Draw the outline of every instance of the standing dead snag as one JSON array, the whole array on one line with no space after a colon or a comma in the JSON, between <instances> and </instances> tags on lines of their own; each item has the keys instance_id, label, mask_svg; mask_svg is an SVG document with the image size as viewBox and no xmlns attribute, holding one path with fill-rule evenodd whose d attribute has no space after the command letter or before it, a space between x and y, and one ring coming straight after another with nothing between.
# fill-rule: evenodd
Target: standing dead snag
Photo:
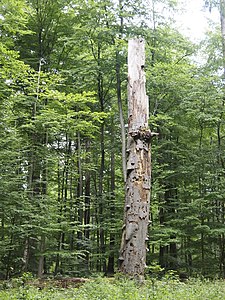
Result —
<instances>
[{"instance_id":1,"label":"standing dead snag","mask_svg":"<svg viewBox=\"0 0 225 300\"><path fill-rule=\"evenodd\" d=\"M126 197L125 201L124 220L120 253L120 270L124 273L132 276L143 277L146 264L146 242L148 238L149 210L150 204L150 189L151 167L150 142L152 134L148 126L149 112L149 103L145 88L145 75L144 68L145 60L144 39L134 39L129 41L128 48L128 133L127 154L128 156L127 163Z\"/></svg>"}]
</instances>

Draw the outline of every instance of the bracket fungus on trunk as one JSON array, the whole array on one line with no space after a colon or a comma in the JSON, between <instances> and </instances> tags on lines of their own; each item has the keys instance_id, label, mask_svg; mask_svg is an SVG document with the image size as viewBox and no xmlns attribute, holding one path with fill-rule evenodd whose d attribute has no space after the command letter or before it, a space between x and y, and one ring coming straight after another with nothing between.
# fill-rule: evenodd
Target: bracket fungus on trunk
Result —
<instances>
[{"instance_id":1,"label":"bracket fungus on trunk","mask_svg":"<svg viewBox=\"0 0 225 300\"><path fill-rule=\"evenodd\" d=\"M126 192L124 215L124 221L119 259L120 261L120 271L133 277L143 278L146 265L146 253L147 249L149 217L150 201L151 169L151 160L150 143L153 135L150 130L148 125L149 115L149 102L145 87L145 72L144 72L145 58L144 39L131 39L128 45L128 129L127 158L127 169Z\"/></svg>"}]
</instances>

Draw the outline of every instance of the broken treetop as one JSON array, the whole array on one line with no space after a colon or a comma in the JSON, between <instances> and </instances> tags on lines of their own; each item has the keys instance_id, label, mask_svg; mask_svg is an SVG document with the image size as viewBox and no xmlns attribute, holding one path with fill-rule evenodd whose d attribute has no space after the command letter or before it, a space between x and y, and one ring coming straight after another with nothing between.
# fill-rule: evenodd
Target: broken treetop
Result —
<instances>
[{"instance_id":1,"label":"broken treetop","mask_svg":"<svg viewBox=\"0 0 225 300\"><path fill-rule=\"evenodd\" d=\"M143 39L133 39L129 40L128 53L128 82L129 86L128 91L128 116L129 132L138 130L142 128L147 128L148 126L149 110L148 97L145 90L145 74L144 70L145 60L145 43Z\"/></svg>"}]
</instances>

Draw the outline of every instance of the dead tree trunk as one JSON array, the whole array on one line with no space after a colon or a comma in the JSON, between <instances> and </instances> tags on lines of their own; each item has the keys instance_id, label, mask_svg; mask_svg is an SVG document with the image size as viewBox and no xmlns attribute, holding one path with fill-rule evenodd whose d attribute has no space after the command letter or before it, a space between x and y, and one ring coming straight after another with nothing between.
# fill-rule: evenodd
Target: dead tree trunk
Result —
<instances>
[{"instance_id":1,"label":"dead tree trunk","mask_svg":"<svg viewBox=\"0 0 225 300\"><path fill-rule=\"evenodd\" d=\"M128 48L128 119L127 168L126 193L124 216L124 221L121 246L119 259L121 272L142 279L146 264L146 243L148 239L149 210L150 204L150 188L151 166L150 148L151 132L148 126L149 112L149 104L145 89L145 77L144 66L145 62L144 43L144 39L134 39L129 41Z\"/></svg>"}]
</instances>

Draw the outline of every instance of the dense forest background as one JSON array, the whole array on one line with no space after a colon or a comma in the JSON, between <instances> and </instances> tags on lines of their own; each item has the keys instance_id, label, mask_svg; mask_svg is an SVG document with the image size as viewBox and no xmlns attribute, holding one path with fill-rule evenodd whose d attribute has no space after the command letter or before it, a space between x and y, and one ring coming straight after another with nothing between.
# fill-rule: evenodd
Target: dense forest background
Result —
<instances>
[{"instance_id":1,"label":"dense forest background","mask_svg":"<svg viewBox=\"0 0 225 300\"><path fill-rule=\"evenodd\" d=\"M176 0L131 1L127 0L1 0L0 11L0 278L8 278L30 272L39 275L88 276L94 273L112 274L117 271L117 266L123 220L125 151L127 110L127 42L130 37L144 36L146 43L146 65L147 91L150 101L150 128L160 135L152 141L152 169L151 220L149 231L148 272L155 269L173 270L190 275L225 277L225 144L224 111L225 107L223 42L219 19L217 24L211 24L211 30L197 46L177 30L173 16L179 13ZM205 1L209 8L219 9L222 17L225 15L216 1Z\"/></svg>"}]
</instances>

